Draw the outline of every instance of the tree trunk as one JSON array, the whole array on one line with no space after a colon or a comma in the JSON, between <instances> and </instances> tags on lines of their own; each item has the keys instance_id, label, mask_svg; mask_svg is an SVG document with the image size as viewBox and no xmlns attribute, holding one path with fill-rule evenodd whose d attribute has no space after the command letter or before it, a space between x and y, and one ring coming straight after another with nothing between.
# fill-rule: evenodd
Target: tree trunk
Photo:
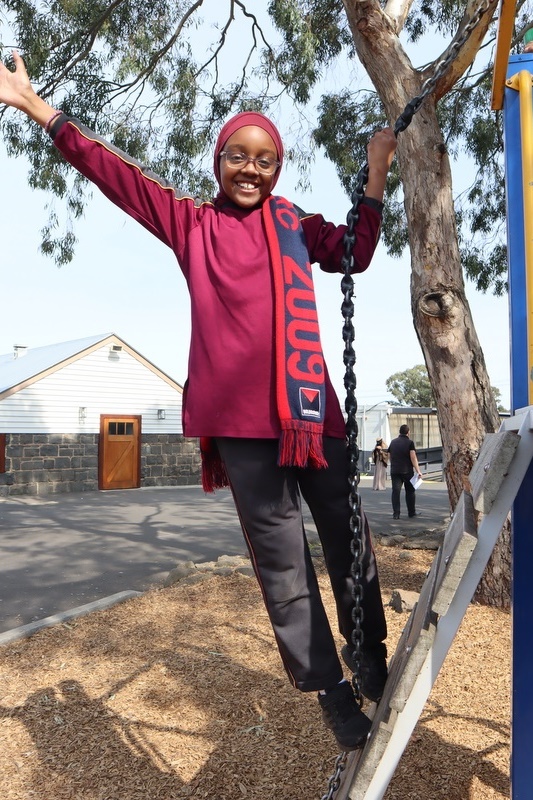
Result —
<instances>
[{"instance_id":1,"label":"tree trunk","mask_svg":"<svg viewBox=\"0 0 533 800\"><path fill-rule=\"evenodd\" d=\"M466 297L455 220L450 163L436 115L433 96L428 96L406 131L399 135L397 154L403 186L411 256L411 306L414 325L425 359L437 406L450 504L453 511L462 491L470 489L468 477L485 435L498 429L499 418L484 360ZM380 5L372 0L344 0L357 51L381 99L392 125L409 100L420 93L420 76L413 68ZM475 599L500 606L508 606L510 578L509 530L499 540Z\"/></svg>"}]
</instances>

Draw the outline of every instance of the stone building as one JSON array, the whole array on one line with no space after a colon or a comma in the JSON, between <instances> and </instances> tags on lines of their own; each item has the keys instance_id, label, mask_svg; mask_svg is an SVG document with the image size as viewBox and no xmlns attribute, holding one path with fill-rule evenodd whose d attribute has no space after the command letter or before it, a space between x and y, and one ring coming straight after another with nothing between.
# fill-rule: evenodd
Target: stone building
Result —
<instances>
[{"instance_id":1,"label":"stone building","mask_svg":"<svg viewBox=\"0 0 533 800\"><path fill-rule=\"evenodd\" d=\"M0 356L0 496L162 486L198 484L202 481L198 440L184 438L181 425L182 387L115 334L106 334L32 349L16 346L11 354Z\"/></svg>"}]
</instances>

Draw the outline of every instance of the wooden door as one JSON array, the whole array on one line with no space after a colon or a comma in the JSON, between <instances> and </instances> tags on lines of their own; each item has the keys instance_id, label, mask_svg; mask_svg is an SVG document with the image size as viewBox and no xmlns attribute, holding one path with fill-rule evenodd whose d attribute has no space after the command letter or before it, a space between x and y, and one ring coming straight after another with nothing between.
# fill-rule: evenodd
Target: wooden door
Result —
<instances>
[{"instance_id":1,"label":"wooden door","mask_svg":"<svg viewBox=\"0 0 533 800\"><path fill-rule=\"evenodd\" d=\"M113 415L100 415L99 467L99 488L103 490L136 488L140 487L140 456L141 416Z\"/></svg>"}]
</instances>

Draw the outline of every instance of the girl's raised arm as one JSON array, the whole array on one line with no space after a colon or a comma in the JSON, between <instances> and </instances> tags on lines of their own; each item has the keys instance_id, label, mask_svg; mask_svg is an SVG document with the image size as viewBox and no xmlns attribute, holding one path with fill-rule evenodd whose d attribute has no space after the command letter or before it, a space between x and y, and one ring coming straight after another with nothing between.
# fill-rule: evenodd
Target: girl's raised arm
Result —
<instances>
[{"instance_id":1,"label":"girl's raised arm","mask_svg":"<svg viewBox=\"0 0 533 800\"><path fill-rule=\"evenodd\" d=\"M11 72L0 60L0 103L19 109L40 125L45 128L56 111L33 90L22 58L17 51L13 51L13 57L15 65L15 70Z\"/></svg>"},{"instance_id":2,"label":"girl's raised arm","mask_svg":"<svg viewBox=\"0 0 533 800\"><path fill-rule=\"evenodd\" d=\"M396 150L397 141L392 128L388 127L375 133L369 141L367 149L369 170L368 175L368 180L366 188L366 196L371 197L379 201L383 200L386 179Z\"/></svg>"}]
</instances>

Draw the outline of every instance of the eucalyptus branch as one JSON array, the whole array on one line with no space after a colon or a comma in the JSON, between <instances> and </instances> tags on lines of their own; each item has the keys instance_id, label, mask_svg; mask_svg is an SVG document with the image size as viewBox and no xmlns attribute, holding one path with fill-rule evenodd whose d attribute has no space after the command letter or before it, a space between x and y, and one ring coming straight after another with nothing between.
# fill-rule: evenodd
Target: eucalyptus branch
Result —
<instances>
[{"instance_id":1,"label":"eucalyptus branch","mask_svg":"<svg viewBox=\"0 0 533 800\"><path fill-rule=\"evenodd\" d=\"M196 10L203 5L204 0L197 0L187 11L181 19L173 34L168 40L165 45L155 52L144 69L140 71L132 82L124 86L124 90L132 88L141 80L143 81L152 74L159 61L171 50L181 34L185 25Z\"/></svg>"},{"instance_id":2,"label":"eucalyptus branch","mask_svg":"<svg viewBox=\"0 0 533 800\"><path fill-rule=\"evenodd\" d=\"M486 11L482 15L474 29L457 51L456 55L450 66L438 83L435 90L435 99L438 100L447 93L460 78L468 68L476 56L497 8L497 0L489 0ZM432 69L440 62L444 60L455 49L463 34L463 30L473 17L473 13L479 5L479 0L471 0L468 4L454 37L440 58L432 65Z\"/></svg>"},{"instance_id":3,"label":"eucalyptus branch","mask_svg":"<svg viewBox=\"0 0 533 800\"><path fill-rule=\"evenodd\" d=\"M135 87L139 87L139 96L146 85L146 81L153 72L159 62L171 49L179 38L186 23L196 10L203 5L204 0L197 0L188 10L181 19L173 34L161 48L153 54L145 68L138 73L133 80L118 87L110 96L110 102L122 95L132 91Z\"/></svg>"},{"instance_id":4,"label":"eucalyptus branch","mask_svg":"<svg viewBox=\"0 0 533 800\"><path fill-rule=\"evenodd\" d=\"M231 100L232 105L243 89L246 84L246 72L247 66L255 49L255 46L251 48L247 58L242 68L241 73L241 77L240 81L236 86L232 93Z\"/></svg>"},{"instance_id":5,"label":"eucalyptus branch","mask_svg":"<svg viewBox=\"0 0 533 800\"><path fill-rule=\"evenodd\" d=\"M230 13L228 19L221 32L219 43L211 57L199 67L199 69L193 74L196 79L213 61L217 61L218 56L225 44L228 31L231 25L235 20L234 10L235 0L230 0Z\"/></svg>"},{"instance_id":6,"label":"eucalyptus branch","mask_svg":"<svg viewBox=\"0 0 533 800\"><path fill-rule=\"evenodd\" d=\"M516 31L514 36L512 40L511 48L518 47L522 41L526 33L533 28L533 22L527 24L517 31Z\"/></svg>"},{"instance_id":7,"label":"eucalyptus branch","mask_svg":"<svg viewBox=\"0 0 533 800\"><path fill-rule=\"evenodd\" d=\"M257 29L266 48L271 55L275 56L274 52L265 36L261 26L258 21L256 16L247 10L246 6L239 0L234 0L235 4L240 8L244 16L252 19L253 23L253 28Z\"/></svg>"},{"instance_id":8,"label":"eucalyptus branch","mask_svg":"<svg viewBox=\"0 0 533 800\"><path fill-rule=\"evenodd\" d=\"M218 44L212 56L197 69L193 76L196 78L213 63L215 64L215 79L212 86L212 93L218 82L218 57L226 42L227 35L230 27L235 19L235 7L239 8L245 17L249 18L252 22L251 34L253 41L241 72L241 79L232 94L231 102L233 103L235 99L245 86L247 67L249 66L253 53L259 49L258 35L259 36L269 56L270 63L273 64L277 80L280 80L276 67L276 59L274 51L267 39L264 32L255 15L247 10L246 6L239 0L231 0L230 5L230 12L227 20L221 31Z\"/></svg>"},{"instance_id":9,"label":"eucalyptus branch","mask_svg":"<svg viewBox=\"0 0 533 800\"><path fill-rule=\"evenodd\" d=\"M384 12L387 17L391 20L396 34L398 35L403 29L405 22L413 4L414 0L388 0L385 5Z\"/></svg>"},{"instance_id":10,"label":"eucalyptus branch","mask_svg":"<svg viewBox=\"0 0 533 800\"><path fill-rule=\"evenodd\" d=\"M102 25L119 5L125 0L115 0L91 26L85 35L89 37L87 45L65 66L59 76L56 76L41 88L38 93L41 97L46 97L64 78L68 78L68 75L72 69L90 53L100 31Z\"/></svg>"}]
</instances>

